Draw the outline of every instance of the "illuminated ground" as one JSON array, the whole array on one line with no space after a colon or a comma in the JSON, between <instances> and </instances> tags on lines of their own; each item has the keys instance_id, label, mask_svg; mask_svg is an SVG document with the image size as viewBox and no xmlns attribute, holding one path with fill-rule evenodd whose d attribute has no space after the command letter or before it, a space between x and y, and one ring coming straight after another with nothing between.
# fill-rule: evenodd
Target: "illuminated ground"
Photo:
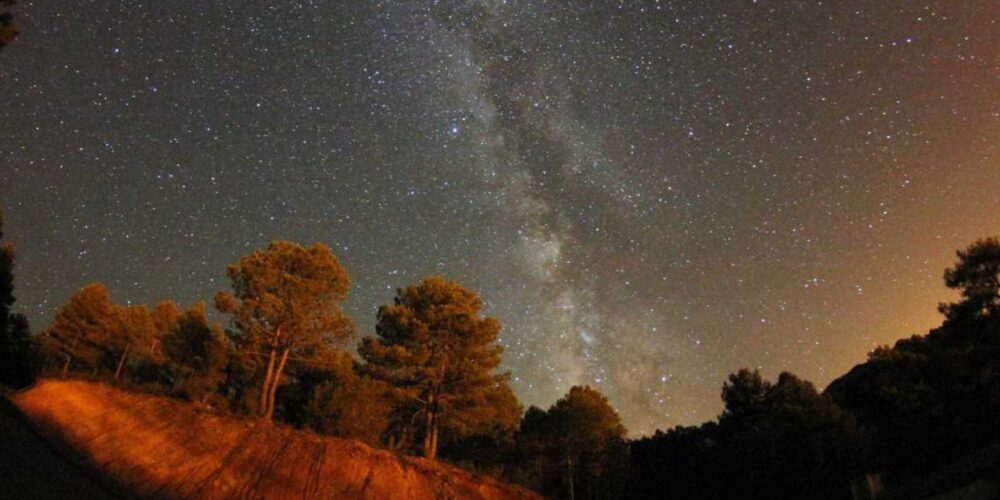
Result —
<instances>
[{"instance_id":1,"label":"illuminated ground","mask_svg":"<svg viewBox=\"0 0 1000 500\"><path fill-rule=\"evenodd\" d=\"M77 381L46 380L13 397L14 402L49 439L63 444L70 453L77 453L128 496L179 498L453 498L535 498L529 491L418 458L401 457L354 441L324 437L255 420L231 419L166 398L124 392L106 385ZM44 477L25 465L20 472L24 477ZM69 474L67 488L80 481ZM67 497L57 491L48 497ZM61 479L63 471L52 472Z\"/></svg>"}]
</instances>

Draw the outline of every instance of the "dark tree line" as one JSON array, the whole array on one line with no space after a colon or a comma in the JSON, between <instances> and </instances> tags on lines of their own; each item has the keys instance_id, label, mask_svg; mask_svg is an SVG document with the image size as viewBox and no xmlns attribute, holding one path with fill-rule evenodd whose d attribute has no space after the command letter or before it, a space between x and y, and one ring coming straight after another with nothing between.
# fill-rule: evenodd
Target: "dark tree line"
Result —
<instances>
[{"instance_id":1,"label":"dark tree line","mask_svg":"<svg viewBox=\"0 0 1000 500\"><path fill-rule=\"evenodd\" d=\"M851 483L876 472L896 499L925 496L1000 474L1000 241L989 237L959 251L957 264L945 272L945 284L961 293L959 301L939 307L946 319L940 328L872 351L868 360L834 382L822 394L809 382L784 372L773 383L750 369L736 372L721 386L724 409L717 420L692 427L678 427L630 442L620 418L604 396L591 387L575 387L548 409L522 407L508 384L510 373L500 372L499 321L482 315L480 297L458 284L435 276L397 290L393 302L378 309L375 335L361 339L356 354L349 347L359 339L353 322L339 307L348 294L351 278L326 246L276 242L228 267L231 289L216 295L215 308L229 319L226 327L211 320L204 302L184 310L172 300L152 306L114 304L104 284L89 284L72 295L46 330L33 338L23 315L12 313L14 246L0 242L0 383L18 388L30 385L41 368L50 376L86 377L186 399L224 411L259 417L454 464L527 485L552 498L851 498Z\"/></svg>"},{"instance_id":2,"label":"dark tree line","mask_svg":"<svg viewBox=\"0 0 1000 500\"><path fill-rule=\"evenodd\" d=\"M841 409L827 396L819 394L812 384L785 372L774 383L764 380L757 371L742 370L730 376L722 391L725 408L717 422L710 422L698 427L678 427L632 444L633 481L632 495L643 498L655 498L662 494L679 498L847 498L849 481L864 472L861 438L855 419Z\"/></svg>"},{"instance_id":3,"label":"dark tree line","mask_svg":"<svg viewBox=\"0 0 1000 500\"><path fill-rule=\"evenodd\" d=\"M695 427L680 427L631 443L631 497L638 498L669 496L684 498L851 498L850 483L869 474L878 474L890 498L924 498L982 480L1000 479L1000 282L1000 240L987 237L958 252L955 266L944 271L945 285L960 292L960 300L939 307L945 318L943 325L924 336L915 336L872 351L868 360L829 385L822 395L809 383L784 372L774 384L762 379L758 373L744 370L730 376L721 393L726 408L718 420Z\"/></svg>"},{"instance_id":4,"label":"dark tree line","mask_svg":"<svg viewBox=\"0 0 1000 500\"><path fill-rule=\"evenodd\" d=\"M576 498L616 498L625 489L627 476L626 430L617 414L603 394L588 386L576 386L546 411L531 406L525 414L516 437L517 454L526 467L526 476L522 479L538 491L557 497Z\"/></svg>"},{"instance_id":5,"label":"dark tree line","mask_svg":"<svg viewBox=\"0 0 1000 500\"><path fill-rule=\"evenodd\" d=\"M23 314L13 313L11 309L16 300L14 294L14 271L16 255L14 245L3 240L3 213L0 209L0 384L18 388L25 387L33 383L38 367L39 359L27 319Z\"/></svg>"},{"instance_id":6,"label":"dark tree line","mask_svg":"<svg viewBox=\"0 0 1000 500\"><path fill-rule=\"evenodd\" d=\"M854 414L868 435L873 458L872 469L885 472L887 482L900 484L915 483L929 488L949 486L979 477L1000 477L1000 354L1000 242L995 237L978 241L957 253L958 260L955 266L945 271L945 284L960 292L961 300L940 306L945 322L927 334L900 340L892 347L881 347L871 353L868 361L832 383L826 391L842 408Z\"/></svg>"}]
</instances>

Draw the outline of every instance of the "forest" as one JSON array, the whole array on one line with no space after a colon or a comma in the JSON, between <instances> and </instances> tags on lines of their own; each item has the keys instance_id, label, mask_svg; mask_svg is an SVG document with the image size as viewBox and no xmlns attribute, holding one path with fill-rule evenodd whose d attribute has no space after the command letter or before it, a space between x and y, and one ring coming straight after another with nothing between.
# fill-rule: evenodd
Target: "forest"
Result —
<instances>
[{"instance_id":1,"label":"forest","mask_svg":"<svg viewBox=\"0 0 1000 500\"><path fill-rule=\"evenodd\" d=\"M218 291L212 305L226 322L215 322L205 301L186 308L171 300L149 306L115 304L105 284L91 283L70 296L50 325L33 333L24 315L13 312L15 247L7 241L0 248L0 376L6 386L23 389L40 377L101 380L132 390L170 396L213 411L249 418L258 418L448 463L529 487L552 498L843 498L889 491L894 498L911 498L995 476L1000 470L1000 433L995 420L1000 405L1000 240L986 237L957 252L956 264L944 272L945 285L960 292L960 301L941 305L942 325L928 333L873 350L867 360L819 392L813 384L787 372L770 382L757 371L742 369L730 375L720 388L724 409L716 420L693 427L680 426L632 440L605 396L590 386L576 386L548 408L522 407L508 383L511 374L500 370L503 348L497 343L500 321L482 314L482 302L475 292L438 276L399 288L392 303L379 306L374 335L363 335L340 307L350 288L350 275L327 246L276 241L228 266L229 289Z\"/></svg>"}]
</instances>

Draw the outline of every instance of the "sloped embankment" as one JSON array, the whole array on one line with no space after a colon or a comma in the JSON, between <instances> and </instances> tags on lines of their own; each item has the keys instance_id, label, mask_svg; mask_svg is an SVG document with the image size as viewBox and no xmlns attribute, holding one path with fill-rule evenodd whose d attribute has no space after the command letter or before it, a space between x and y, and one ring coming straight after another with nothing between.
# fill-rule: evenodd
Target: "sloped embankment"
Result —
<instances>
[{"instance_id":1,"label":"sloped embankment","mask_svg":"<svg viewBox=\"0 0 1000 500\"><path fill-rule=\"evenodd\" d=\"M121 492L139 497L190 498L473 498L496 499L537 498L533 492L418 458L400 457L388 451L374 449L356 441L324 437L263 422L222 417L167 398L125 392L105 385L78 381L47 380L13 397L15 403L40 431L107 477Z\"/></svg>"}]
</instances>

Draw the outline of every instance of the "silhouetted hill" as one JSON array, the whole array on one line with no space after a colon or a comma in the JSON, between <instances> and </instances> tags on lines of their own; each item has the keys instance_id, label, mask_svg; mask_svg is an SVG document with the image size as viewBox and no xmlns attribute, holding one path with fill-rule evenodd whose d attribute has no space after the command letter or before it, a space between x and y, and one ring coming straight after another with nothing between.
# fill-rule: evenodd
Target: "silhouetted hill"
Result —
<instances>
[{"instance_id":1,"label":"silhouetted hill","mask_svg":"<svg viewBox=\"0 0 1000 500\"><path fill-rule=\"evenodd\" d=\"M997 424L1000 413L1000 326L995 319L980 318L961 322L951 321L923 336L916 336L898 341L892 348L881 348L872 353L868 361L857 366L830 384L825 391L840 407L854 415L868 438L872 454L872 469L882 472L890 482L927 481L928 474L944 474L940 481L942 487L955 486L980 478L989 479L1000 476L1000 428Z\"/></svg>"},{"instance_id":2,"label":"silhouetted hill","mask_svg":"<svg viewBox=\"0 0 1000 500\"><path fill-rule=\"evenodd\" d=\"M325 437L256 420L232 419L167 398L126 392L104 384L75 381L43 380L30 390L13 396L13 401L42 434L99 474L123 496L170 498L426 498L474 498L497 499L538 498L533 492L485 477L477 476L450 466L379 450L355 441ZM38 443L25 443L34 451Z\"/></svg>"}]
</instances>

